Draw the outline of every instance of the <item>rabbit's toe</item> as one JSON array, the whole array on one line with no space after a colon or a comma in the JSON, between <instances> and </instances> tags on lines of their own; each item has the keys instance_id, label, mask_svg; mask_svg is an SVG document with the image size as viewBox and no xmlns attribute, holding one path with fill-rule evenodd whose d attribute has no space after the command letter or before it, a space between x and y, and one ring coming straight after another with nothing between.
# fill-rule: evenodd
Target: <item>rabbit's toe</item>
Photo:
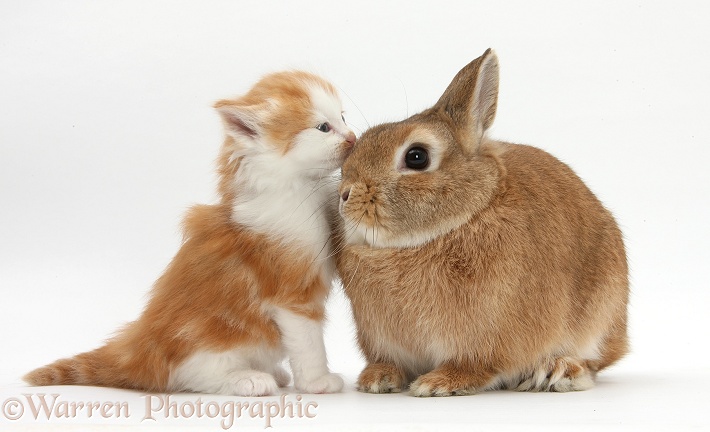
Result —
<instances>
[{"instance_id":1,"label":"rabbit's toe","mask_svg":"<svg viewBox=\"0 0 710 432\"><path fill-rule=\"evenodd\" d=\"M585 361L579 359L568 357L560 357L542 365L522 380L515 388L518 391L547 391L560 392L579 391L586 390L594 386L594 373L590 370Z\"/></svg>"},{"instance_id":2,"label":"rabbit's toe","mask_svg":"<svg viewBox=\"0 0 710 432\"><path fill-rule=\"evenodd\" d=\"M367 366L361 373L357 382L357 387L359 391L370 393L387 393L400 392L404 386L406 381L403 372L393 364L379 363L375 363Z\"/></svg>"},{"instance_id":3,"label":"rabbit's toe","mask_svg":"<svg viewBox=\"0 0 710 432\"><path fill-rule=\"evenodd\" d=\"M444 376L434 373L430 373L421 376L410 385L410 394L417 397L431 397L454 396L459 396L475 394L478 391L473 387L463 387Z\"/></svg>"},{"instance_id":4,"label":"rabbit's toe","mask_svg":"<svg viewBox=\"0 0 710 432\"><path fill-rule=\"evenodd\" d=\"M470 365L462 365L453 363L449 363L419 377L410 386L410 394L419 397L444 396L459 396L475 394L479 391L490 387L495 381L495 371L484 366L474 367Z\"/></svg>"},{"instance_id":5,"label":"rabbit's toe","mask_svg":"<svg viewBox=\"0 0 710 432\"><path fill-rule=\"evenodd\" d=\"M557 392L580 391L587 390L594 386L594 374L587 366L586 362L578 359L567 357L562 357L555 360L553 369L550 375L549 382L549 390Z\"/></svg>"}]
</instances>

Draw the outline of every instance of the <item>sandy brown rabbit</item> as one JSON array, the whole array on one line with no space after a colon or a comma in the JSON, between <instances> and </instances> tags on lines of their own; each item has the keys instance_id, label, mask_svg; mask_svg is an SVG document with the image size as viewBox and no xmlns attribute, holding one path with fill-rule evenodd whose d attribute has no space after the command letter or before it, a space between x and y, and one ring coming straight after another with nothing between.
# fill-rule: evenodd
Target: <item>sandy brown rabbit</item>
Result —
<instances>
[{"instance_id":1,"label":"sandy brown rabbit","mask_svg":"<svg viewBox=\"0 0 710 432\"><path fill-rule=\"evenodd\" d=\"M627 351L628 272L622 235L613 217L568 166L538 148L495 141L485 136L496 115L499 69L496 54L490 49L461 70L434 106L401 122L377 125L364 133L342 167L340 212L344 222L336 236L341 246L337 266L357 324L359 344L368 363L358 378L358 389L374 393L396 392L408 388L414 396L466 395L497 387L533 391L571 391L592 388L596 373L620 359Z\"/></svg>"}]
</instances>

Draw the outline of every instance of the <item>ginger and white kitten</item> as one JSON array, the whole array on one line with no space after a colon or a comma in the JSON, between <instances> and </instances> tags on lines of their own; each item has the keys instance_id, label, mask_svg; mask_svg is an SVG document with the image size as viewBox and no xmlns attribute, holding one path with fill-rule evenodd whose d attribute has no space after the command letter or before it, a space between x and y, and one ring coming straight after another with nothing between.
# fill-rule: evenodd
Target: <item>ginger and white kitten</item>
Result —
<instances>
[{"instance_id":1,"label":"ginger and white kitten","mask_svg":"<svg viewBox=\"0 0 710 432\"><path fill-rule=\"evenodd\" d=\"M162 276L156 281L143 314L100 348L34 370L23 378L32 385L95 385L164 392L185 391L250 396L270 395L290 383L290 377L280 364L288 356L296 390L308 393L340 392L344 381L328 369L322 333L324 306L335 268L330 260L328 201L337 187L330 176L355 143L355 136L345 123L335 87L317 76L298 71L277 73L264 77L243 97L218 102L215 106L223 119L227 135L218 160L220 204L195 206L188 212L184 224L184 243Z\"/></svg>"}]
</instances>

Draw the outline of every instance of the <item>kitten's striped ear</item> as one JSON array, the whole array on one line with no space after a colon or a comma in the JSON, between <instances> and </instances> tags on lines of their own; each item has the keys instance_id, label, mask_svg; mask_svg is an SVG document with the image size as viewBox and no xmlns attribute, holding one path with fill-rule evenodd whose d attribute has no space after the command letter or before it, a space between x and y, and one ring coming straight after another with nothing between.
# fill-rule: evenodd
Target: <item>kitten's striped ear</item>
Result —
<instances>
[{"instance_id":1,"label":"kitten's striped ear","mask_svg":"<svg viewBox=\"0 0 710 432\"><path fill-rule=\"evenodd\" d=\"M259 106L253 106L241 105L231 100L221 100L214 104L214 106L222 117L227 133L231 135L236 135L253 139L257 139L262 133L260 114L262 110Z\"/></svg>"}]
</instances>

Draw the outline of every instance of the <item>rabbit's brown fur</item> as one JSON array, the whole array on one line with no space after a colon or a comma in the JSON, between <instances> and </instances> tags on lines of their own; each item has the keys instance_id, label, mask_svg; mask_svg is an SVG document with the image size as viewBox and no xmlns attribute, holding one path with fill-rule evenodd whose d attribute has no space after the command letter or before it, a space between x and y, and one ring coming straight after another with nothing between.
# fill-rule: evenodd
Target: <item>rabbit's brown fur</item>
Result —
<instances>
[{"instance_id":1,"label":"rabbit's brown fur","mask_svg":"<svg viewBox=\"0 0 710 432\"><path fill-rule=\"evenodd\" d=\"M547 153L533 147L497 142L484 137L495 116L498 84L497 56L490 50L460 71L435 107L397 123L381 125L365 132L343 166L341 211L345 223L335 235L342 246L336 263L358 327L358 342L369 363L358 379L358 388L368 392L401 391L411 382L410 391L419 397L464 394L500 387L539 391L583 390L592 386L596 372L614 363L627 352L626 320L628 295L627 266L622 236L613 217L568 166ZM429 168L420 172L405 168L400 161L406 149L414 146L427 148L432 159Z\"/></svg>"}]
</instances>

